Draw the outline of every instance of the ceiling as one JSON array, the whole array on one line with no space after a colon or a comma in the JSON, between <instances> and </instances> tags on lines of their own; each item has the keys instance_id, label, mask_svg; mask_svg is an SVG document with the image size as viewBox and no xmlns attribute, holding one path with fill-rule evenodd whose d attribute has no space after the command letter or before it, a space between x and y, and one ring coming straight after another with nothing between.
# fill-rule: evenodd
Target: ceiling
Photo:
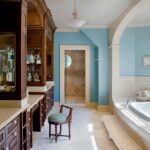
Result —
<instances>
[{"instance_id":1,"label":"ceiling","mask_svg":"<svg viewBox=\"0 0 150 150\"><path fill-rule=\"evenodd\" d=\"M118 18L127 7L133 0L76 0L77 6L77 10L80 18L86 21L86 24L82 27L87 28L91 28L108 27ZM68 30L69 28L67 25L67 18L71 18L74 7L74 0L45 0L48 6L51 11L54 21L57 27L57 29L62 30ZM139 14L134 18L130 24L130 25L139 26L146 25L150 25L150 0L147 0L144 5L142 5L139 9Z\"/></svg>"}]
</instances>

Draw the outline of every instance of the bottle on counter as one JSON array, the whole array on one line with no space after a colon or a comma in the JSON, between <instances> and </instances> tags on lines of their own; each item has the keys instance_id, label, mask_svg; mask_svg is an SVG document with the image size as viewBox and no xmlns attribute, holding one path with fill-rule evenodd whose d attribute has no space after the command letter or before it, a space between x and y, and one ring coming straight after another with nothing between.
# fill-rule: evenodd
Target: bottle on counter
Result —
<instances>
[{"instance_id":1,"label":"bottle on counter","mask_svg":"<svg viewBox=\"0 0 150 150\"><path fill-rule=\"evenodd\" d=\"M8 47L8 62L10 62L10 68L12 69L13 68L14 56L14 49Z\"/></svg>"}]
</instances>

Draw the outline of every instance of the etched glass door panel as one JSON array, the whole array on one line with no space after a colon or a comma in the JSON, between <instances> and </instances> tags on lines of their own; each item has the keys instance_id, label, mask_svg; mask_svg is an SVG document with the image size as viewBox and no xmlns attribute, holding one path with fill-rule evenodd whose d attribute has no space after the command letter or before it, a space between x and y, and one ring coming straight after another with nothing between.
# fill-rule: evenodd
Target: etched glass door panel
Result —
<instances>
[{"instance_id":1,"label":"etched glass door panel","mask_svg":"<svg viewBox=\"0 0 150 150\"><path fill-rule=\"evenodd\" d=\"M0 92L15 92L16 88L16 37L14 33L0 33Z\"/></svg>"}]
</instances>

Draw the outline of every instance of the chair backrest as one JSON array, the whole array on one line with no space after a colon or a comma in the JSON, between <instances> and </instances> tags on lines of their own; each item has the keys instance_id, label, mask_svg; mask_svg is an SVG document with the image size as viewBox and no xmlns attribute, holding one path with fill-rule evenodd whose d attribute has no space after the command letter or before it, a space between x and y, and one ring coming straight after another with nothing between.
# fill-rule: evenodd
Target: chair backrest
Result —
<instances>
[{"instance_id":1,"label":"chair backrest","mask_svg":"<svg viewBox=\"0 0 150 150\"><path fill-rule=\"evenodd\" d=\"M68 111L67 115L68 117L67 116L67 121L71 122L72 118L72 112L73 108L70 107L65 105L61 105L60 108L60 113L64 113L65 109Z\"/></svg>"}]
</instances>

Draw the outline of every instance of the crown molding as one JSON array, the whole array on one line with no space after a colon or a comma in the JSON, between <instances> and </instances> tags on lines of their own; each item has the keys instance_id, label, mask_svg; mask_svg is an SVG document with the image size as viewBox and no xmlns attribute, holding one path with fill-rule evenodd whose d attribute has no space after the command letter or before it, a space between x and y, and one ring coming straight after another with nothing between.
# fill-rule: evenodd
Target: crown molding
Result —
<instances>
[{"instance_id":1,"label":"crown molding","mask_svg":"<svg viewBox=\"0 0 150 150\"><path fill-rule=\"evenodd\" d=\"M150 26L150 24L131 24L126 27L146 27Z\"/></svg>"},{"instance_id":2,"label":"crown molding","mask_svg":"<svg viewBox=\"0 0 150 150\"><path fill-rule=\"evenodd\" d=\"M109 27L107 26L93 26L89 27L87 26L79 29L82 29L80 30L85 29L107 29ZM78 31L74 31L68 28L64 29L60 28L58 28L57 27L56 32L80 32Z\"/></svg>"}]
</instances>

